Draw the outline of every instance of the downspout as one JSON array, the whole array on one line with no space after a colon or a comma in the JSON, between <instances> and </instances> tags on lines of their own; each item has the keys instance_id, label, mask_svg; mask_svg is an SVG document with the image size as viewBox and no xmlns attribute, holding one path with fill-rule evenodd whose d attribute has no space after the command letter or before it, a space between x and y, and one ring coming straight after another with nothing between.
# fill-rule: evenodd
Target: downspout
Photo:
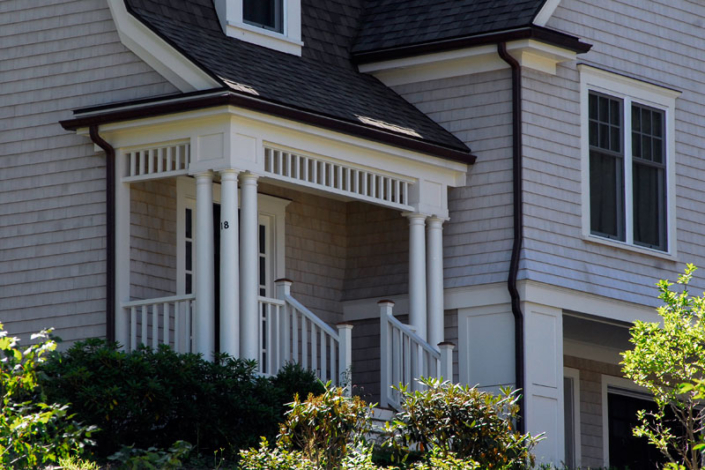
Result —
<instances>
[{"instance_id":1,"label":"downspout","mask_svg":"<svg viewBox=\"0 0 705 470\"><path fill-rule=\"evenodd\" d=\"M115 218L116 213L115 204L116 199L115 176L115 149L99 135L99 130L97 125L91 125L89 128L89 135L94 144L100 147L106 153L106 242L107 246L106 269L106 338L109 343L115 343L115 306L116 294L115 289L116 267L116 251Z\"/></svg>"},{"instance_id":2,"label":"downspout","mask_svg":"<svg viewBox=\"0 0 705 470\"><path fill-rule=\"evenodd\" d=\"M511 299L511 307L515 322L515 380L517 389L521 389L522 393L519 402L519 417L518 428L521 433L525 432L525 426L524 347L524 317L521 307L521 301L517 286L518 271L523 240L523 203L522 180L522 108L521 97L522 85L520 63L507 52L506 42L498 43L498 55L511 67L512 73L512 134L513 154L512 158L513 204L513 245L508 278L508 289Z\"/></svg>"}]
</instances>

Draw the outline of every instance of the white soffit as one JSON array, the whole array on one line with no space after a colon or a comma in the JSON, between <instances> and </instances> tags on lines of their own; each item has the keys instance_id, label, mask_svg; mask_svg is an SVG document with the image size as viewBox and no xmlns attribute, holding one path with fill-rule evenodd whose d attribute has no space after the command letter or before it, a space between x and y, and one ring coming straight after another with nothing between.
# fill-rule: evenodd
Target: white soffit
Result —
<instances>
[{"instance_id":1,"label":"white soffit","mask_svg":"<svg viewBox=\"0 0 705 470\"><path fill-rule=\"evenodd\" d=\"M121 41L124 45L181 91L189 92L222 87L220 83L202 70L129 13L126 8L124 0L108 0L108 4Z\"/></svg>"},{"instance_id":2,"label":"white soffit","mask_svg":"<svg viewBox=\"0 0 705 470\"><path fill-rule=\"evenodd\" d=\"M546 0L546 1L541 9L534 19L533 24L541 27L545 26L553 14L556 9L560 4L561 0Z\"/></svg>"},{"instance_id":3,"label":"white soffit","mask_svg":"<svg viewBox=\"0 0 705 470\"><path fill-rule=\"evenodd\" d=\"M493 71L508 68L508 64L499 57L496 44L475 47L365 64L359 66L360 72L372 74L388 86L393 86ZM555 75L557 63L575 60L578 55L573 51L532 39L507 42L507 50L523 67Z\"/></svg>"}]
</instances>

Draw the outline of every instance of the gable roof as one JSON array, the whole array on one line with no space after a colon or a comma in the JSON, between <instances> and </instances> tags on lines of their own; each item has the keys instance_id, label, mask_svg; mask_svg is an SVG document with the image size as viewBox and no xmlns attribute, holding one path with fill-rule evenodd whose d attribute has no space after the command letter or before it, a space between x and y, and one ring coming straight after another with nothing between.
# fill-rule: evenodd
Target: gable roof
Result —
<instances>
[{"instance_id":1,"label":"gable roof","mask_svg":"<svg viewBox=\"0 0 705 470\"><path fill-rule=\"evenodd\" d=\"M462 37L467 37L497 31L505 31L531 26L534 18L542 8L544 0L368 0L353 52L358 53Z\"/></svg>"},{"instance_id":2,"label":"gable roof","mask_svg":"<svg viewBox=\"0 0 705 470\"><path fill-rule=\"evenodd\" d=\"M239 101L246 105L248 100L267 102L296 111L312 113L321 118L342 121L359 127L377 131L377 139L385 141L385 135L393 134L398 146L400 138L430 144L438 156L472 163L474 158L465 144L375 78L358 72L350 60L349 50L362 10L360 0L303 0L302 34L305 45L301 57L272 50L228 37L222 31L212 0L126 0L127 7L137 18L193 61L216 77L230 92L244 98ZM376 138L369 132L365 132L367 138ZM354 127L348 126L349 132L355 133Z\"/></svg>"}]
</instances>

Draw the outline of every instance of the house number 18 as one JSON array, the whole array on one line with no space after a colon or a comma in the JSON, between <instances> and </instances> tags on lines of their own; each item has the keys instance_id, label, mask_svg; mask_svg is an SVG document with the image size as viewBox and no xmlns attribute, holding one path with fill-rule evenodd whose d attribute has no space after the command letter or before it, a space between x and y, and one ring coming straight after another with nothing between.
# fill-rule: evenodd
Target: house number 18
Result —
<instances>
[{"instance_id":1,"label":"house number 18","mask_svg":"<svg viewBox=\"0 0 705 470\"><path fill-rule=\"evenodd\" d=\"M220 224L221 226L221 230L225 230L229 229L229 222L227 221L225 221Z\"/></svg>"}]
</instances>

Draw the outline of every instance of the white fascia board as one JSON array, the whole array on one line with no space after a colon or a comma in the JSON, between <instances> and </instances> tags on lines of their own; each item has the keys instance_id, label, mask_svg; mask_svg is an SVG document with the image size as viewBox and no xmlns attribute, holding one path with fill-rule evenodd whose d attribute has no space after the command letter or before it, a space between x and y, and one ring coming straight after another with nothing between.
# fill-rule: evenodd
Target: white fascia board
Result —
<instances>
[{"instance_id":1,"label":"white fascia board","mask_svg":"<svg viewBox=\"0 0 705 470\"><path fill-rule=\"evenodd\" d=\"M360 72L371 74L388 86L394 86L494 71L509 68L508 64L499 57L496 44L474 47L377 62L362 64L358 67ZM519 62L524 67L555 75L557 63L575 60L576 52L531 39L507 42L507 49Z\"/></svg>"},{"instance_id":2,"label":"white fascia board","mask_svg":"<svg viewBox=\"0 0 705 470\"><path fill-rule=\"evenodd\" d=\"M561 0L546 0L543 6L539 12L534 19L533 23L534 25L544 27L548 22L557 8L560 4Z\"/></svg>"},{"instance_id":3,"label":"white fascia board","mask_svg":"<svg viewBox=\"0 0 705 470\"><path fill-rule=\"evenodd\" d=\"M222 86L219 82L194 64L128 12L123 0L108 0L108 4L121 41L124 45L181 91L188 92L218 88Z\"/></svg>"}]
</instances>

